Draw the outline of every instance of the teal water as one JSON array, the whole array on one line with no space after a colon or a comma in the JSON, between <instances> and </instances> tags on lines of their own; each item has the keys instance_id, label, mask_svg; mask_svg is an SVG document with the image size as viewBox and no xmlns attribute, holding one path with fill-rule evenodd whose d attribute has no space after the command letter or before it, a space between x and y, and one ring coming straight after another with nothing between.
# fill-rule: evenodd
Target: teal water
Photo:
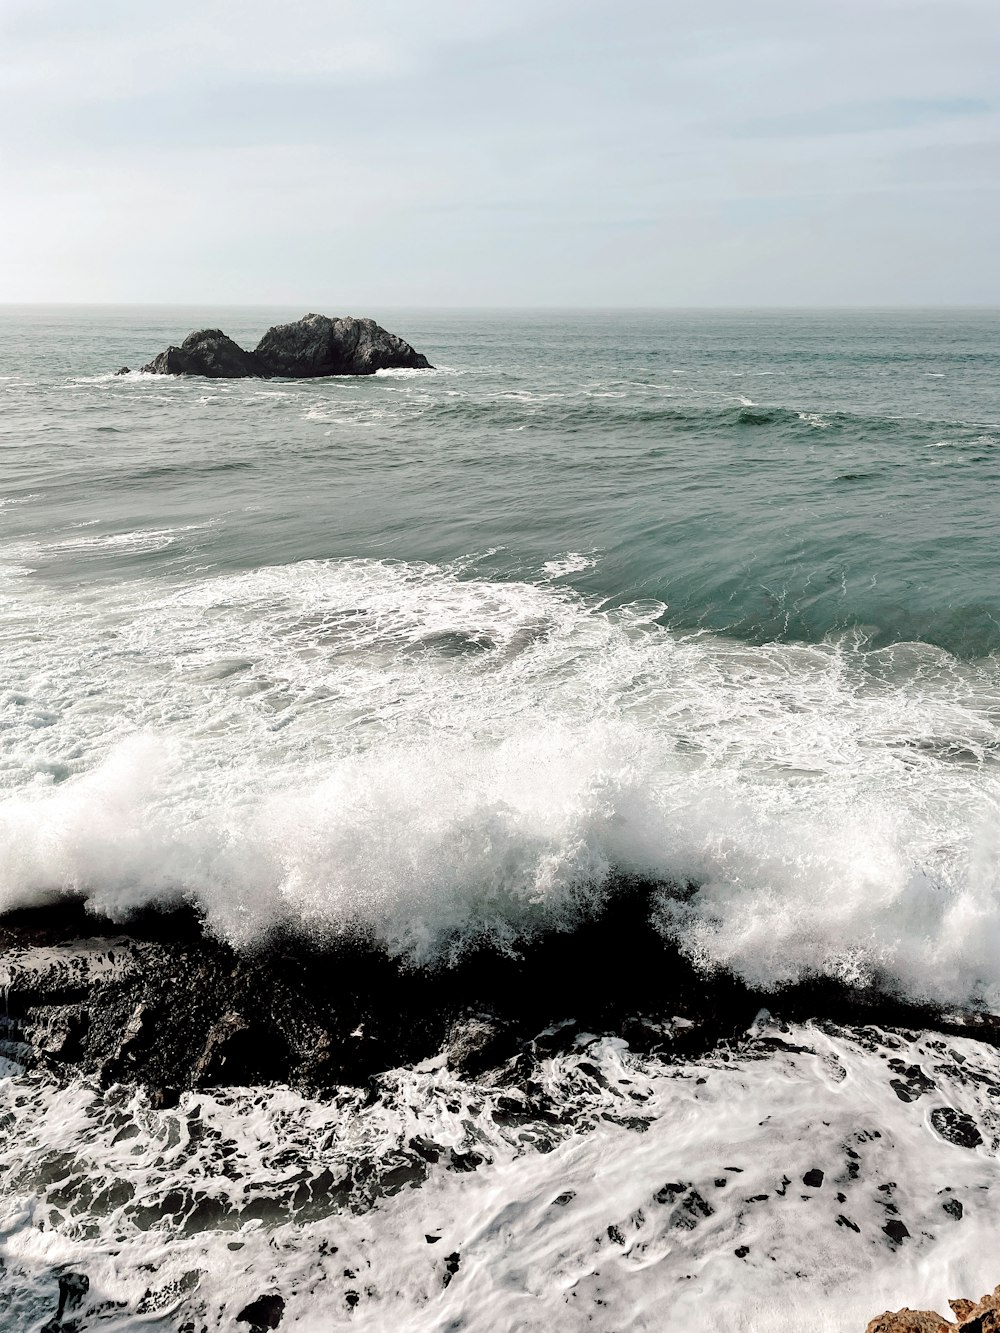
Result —
<instances>
[{"instance_id":1,"label":"teal water","mask_svg":"<svg viewBox=\"0 0 1000 1333\"><path fill-rule=\"evenodd\" d=\"M0 311L5 501L8 540L50 540L89 521L95 537L211 522L211 529L140 555L95 543L88 556L40 555L37 577L60 581L236 569L304 559L379 556L444 562L475 557L478 571L499 578L529 577L566 549L600 555L595 567L568 580L584 592L612 599L659 598L668 604L663 623L719 629L752 639L816 639L857 626L877 644L917 638L974 658L1000 646L997 467L1000 456L1000 316L996 312L800 313L384 314L443 369L434 375L278 386L102 379L121 363L138 363L208 319L249 343L283 311L18 309Z\"/></svg>"},{"instance_id":2,"label":"teal water","mask_svg":"<svg viewBox=\"0 0 1000 1333\"><path fill-rule=\"evenodd\" d=\"M186 896L229 938L252 939L281 919L322 931L372 930L390 950L430 961L485 935L508 948L538 928L571 928L623 871L663 884L658 925L699 960L774 986L816 972L886 984L951 1002L1000 1000L1000 501L1000 312L369 312L427 354L437 370L315 382L218 382L113 374L210 323L252 346L268 325L304 311L8 308L0 311L0 899L12 905L80 891L108 912Z\"/></svg>"}]
</instances>

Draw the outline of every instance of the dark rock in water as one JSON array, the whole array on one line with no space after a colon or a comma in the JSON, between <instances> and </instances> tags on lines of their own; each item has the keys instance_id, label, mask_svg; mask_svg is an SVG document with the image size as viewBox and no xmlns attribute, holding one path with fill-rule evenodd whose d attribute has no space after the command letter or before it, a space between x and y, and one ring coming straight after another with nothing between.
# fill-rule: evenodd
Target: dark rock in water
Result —
<instances>
[{"instance_id":1,"label":"dark rock in water","mask_svg":"<svg viewBox=\"0 0 1000 1333\"><path fill-rule=\"evenodd\" d=\"M454 1025L448 1035L446 1047L450 1068L467 1077L476 1077L489 1068L494 1068L516 1052L518 1044L515 1037L512 1041L510 1028L488 1017L477 1016L461 1020Z\"/></svg>"},{"instance_id":2,"label":"dark rock in water","mask_svg":"<svg viewBox=\"0 0 1000 1333\"><path fill-rule=\"evenodd\" d=\"M227 378L313 378L354 375L371 375L382 369L431 369L428 359L401 338L368 319L349 317L335 319L310 313L301 320L269 329L253 352L247 352L219 329L204 329L189 334L180 347L170 346L142 368L146 373ZM130 373L126 366L118 374Z\"/></svg>"},{"instance_id":3,"label":"dark rock in water","mask_svg":"<svg viewBox=\"0 0 1000 1333\"><path fill-rule=\"evenodd\" d=\"M43 1326L39 1333L66 1333L71 1326L64 1323L64 1316L78 1308L89 1290L90 1284L89 1278L84 1274L68 1272L61 1275L58 1280L59 1294L57 1311L54 1317Z\"/></svg>"},{"instance_id":4,"label":"dark rock in water","mask_svg":"<svg viewBox=\"0 0 1000 1333\"><path fill-rule=\"evenodd\" d=\"M122 366L119 370L115 372L116 376L121 376L130 374L132 372L128 366Z\"/></svg>"},{"instance_id":5,"label":"dark rock in water","mask_svg":"<svg viewBox=\"0 0 1000 1333\"><path fill-rule=\"evenodd\" d=\"M402 339L384 329L372 320L349 317L334 319L311 312L299 321L270 328L255 348L255 355L269 375L291 378L308 378L350 375L370 375L381 369L401 368L430 369L428 360Z\"/></svg>"},{"instance_id":6,"label":"dark rock in water","mask_svg":"<svg viewBox=\"0 0 1000 1333\"><path fill-rule=\"evenodd\" d=\"M285 1305L284 1299L279 1294L265 1294L250 1303L236 1315L236 1321L249 1324L251 1333L261 1333L278 1328L283 1316Z\"/></svg>"},{"instance_id":7,"label":"dark rock in water","mask_svg":"<svg viewBox=\"0 0 1000 1333\"><path fill-rule=\"evenodd\" d=\"M934 1108L930 1116L931 1123L935 1131L942 1137L955 1145L973 1149L981 1145L983 1140L975 1121L967 1114L950 1107Z\"/></svg>"},{"instance_id":8,"label":"dark rock in water","mask_svg":"<svg viewBox=\"0 0 1000 1333\"><path fill-rule=\"evenodd\" d=\"M208 934L193 910L134 915L125 926L99 918L75 900L0 916L0 984L7 1000L0 1014L0 1056L59 1077L96 1076L102 1084L141 1084L150 1090L151 1104L166 1108L191 1088L288 1082L307 1092L364 1083L385 1070L443 1056L461 1075L514 1085L538 1058L574 1049L582 1033L626 1034L633 1049L693 1058L733 1039L744 1040L765 998L731 975L706 975L666 943L649 916L654 886L627 883L610 895L602 912L567 931L541 934L514 956L483 947L433 969L408 966L360 935L321 939L277 932L251 952L240 952ZM933 1028L940 1016L848 989L810 984L783 993L784 1014L861 1022ZM937 1132L969 1147L981 1141L976 1125L953 1110L938 1108L930 1118ZM763 1058L759 1034L747 1046L751 1058ZM498 1103L498 1112L517 1120L518 1106Z\"/></svg>"},{"instance_id":9,"label":"dark rock in water","mask_svg":"<svg viewBox=\"0 0 1000 1333\"><path fill-rule=\"evenodd\" d=\"M262 377L266 374L254 354L245 351L219 329L206 329L190 333L179 347L170 346L142 368L146 373L180 375L191 375L215 378L245 378Z\"/></svg>"}]
</instances>

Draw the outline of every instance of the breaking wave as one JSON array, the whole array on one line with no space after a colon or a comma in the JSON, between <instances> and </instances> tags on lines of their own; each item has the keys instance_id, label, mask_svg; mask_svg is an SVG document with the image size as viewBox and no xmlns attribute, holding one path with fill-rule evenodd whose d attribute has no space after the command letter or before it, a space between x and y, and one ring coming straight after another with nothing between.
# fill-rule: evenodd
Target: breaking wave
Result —
<instances>
[{"instance_id":1,"label":"breaking wave","mask_svg":"<svg viewBox=\"0 0 1000 1333\"><path fill-rule=\"evenodd\" d=\"M102 590L99 608L91 597L39 599L37 590L12 583L0 626L6 647L4 798L0 806L0 883L6 908L75 893L117 918L151 904L196 901L214 932L249 946L279 927L333 938L359 933L417 964L436 964L483 942L515 950L543 930L567 930L602 907L623 876L654 885L657 927L706 969L723 967L767 989L819 974L897 989L909 997L956 1004L1000 1001L1000 710L1000 667L993 659L971 665L923 643L872 649L858 635L824 643L754 645L662 628L660 602L609 609L564 587L472 579L453 567L371 560L313 561L196 581L168 592L138 582ZM36 671L39 633L46 641L46 671Z\"/></svg>"}]
</instances>

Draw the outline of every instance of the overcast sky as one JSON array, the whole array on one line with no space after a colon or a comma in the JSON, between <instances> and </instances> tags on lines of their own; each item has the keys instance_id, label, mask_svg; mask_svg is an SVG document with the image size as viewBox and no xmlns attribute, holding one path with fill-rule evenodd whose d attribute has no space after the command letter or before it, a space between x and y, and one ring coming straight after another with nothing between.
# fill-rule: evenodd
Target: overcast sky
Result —
<instances>
[{"instance_id":1,"label":"overcast sky","mask_svg":"<svg viewBox=\"0 0 1000 1333\"><path fill-rule=\"evenodd\" d=\"M1000 304L1000 0L490 0L286 0L171 0L0 0L0 301L154 301L301 304L337 312L395 305L651 305Z\"/></svg>"}]
</instances>

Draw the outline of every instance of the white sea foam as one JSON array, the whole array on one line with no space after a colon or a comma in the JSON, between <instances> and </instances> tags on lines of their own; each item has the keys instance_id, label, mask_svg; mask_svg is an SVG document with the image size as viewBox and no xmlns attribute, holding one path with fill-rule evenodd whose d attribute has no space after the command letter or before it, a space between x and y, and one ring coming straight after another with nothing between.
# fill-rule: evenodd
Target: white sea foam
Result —
<instances>
[{"instance_id":1,"label":"white sea foam","mask_svg":"<svg viewBox=\"0 0 1000 1333\"><path fill-rule=\"evenodd\" d=\"M761 1042L694 1063L670 1064L633 1055L622 1041L579 1037L576 1050L538 1063L534 1085L553 1114L537 1117L518 1086L469 1086L438 1062L383 1076L369 1094L347 1090L318 1103L284 1088L186 1093L177 1109L156 1112L137 1090L72 1084L57 1095L42 1075L0 1078L0 1110L6 1130L0 1150L0 1296L10 1330L35 1330L55 1309L59 1271L84 1272L91 1282L82 1314L111 1333L194 1324L216 1333L232 1329L244 1305L269 1292L285 1302L281 1327L305 1333L341 1328L474 1331L615 1328L659 1333L718 1325L747 1333L857 1330L885 1307L945 1308L949 1296L982 1294L995 1280L997 1114L990 1098L1000 1076L996 1051L971 1041L851 1035L807 1026L778 1031L763 1017L755 1027ZM970 1118L983 1138L977 1147L956 1146L934 1128L943 1107ZM921 1081L901 1100L892 1082L905 1086L916 1067Z\"/></svg>"},{"instance_id":2,"label":"white sea foam","mask_svg":"<svg viewBox=\"0 0 1000 1333\"><path fill-rule=\"evenodd\" d=\"M564 556L546 562L542 568L543 574L550 579L557 579L576 573L582 572L595 566L597 560L592 556L576 552L569 552Z\"/></svg>"},{"instance_id":3,"label":"white sea foam","mask_svg":"<svg viewBox=\"0 0 1000 1333\"><path fill-rule=\"evenodd\" d=\"M179 893L196 897L219 932L244 941L287 919L330 933L365 927L394 950L424 960L488 935L504 948L544 926L567 926L600 901L617 871L698 888L683 902L664 889L658 921L692 955L771 986L816 972L878 981L942 1001L1000 1000L1000 895L997 812L1000 795L1000 673L995 662L968 666L925 644L870 651L855 642L754 647L704 634L684 638L657 625L662 603L606 612L562 587L484 581L428 564L312 562L193 582L169 593L136 583L71 598L12 579L3 608L5 744L0 767L0 886L7 906L74 889L112 913Z\"/></svg>"}]
</instances>

